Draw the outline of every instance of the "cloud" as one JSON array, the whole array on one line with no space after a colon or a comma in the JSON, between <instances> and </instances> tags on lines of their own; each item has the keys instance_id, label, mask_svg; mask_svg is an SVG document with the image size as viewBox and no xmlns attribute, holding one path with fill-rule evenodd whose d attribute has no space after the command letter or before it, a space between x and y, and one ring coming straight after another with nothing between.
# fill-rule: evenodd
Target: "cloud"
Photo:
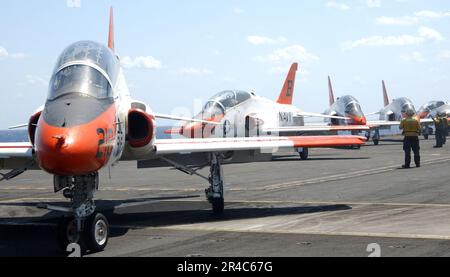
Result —
<instances>
[{"instance_id":1,"label":"cloud","mask_svg":"<svg viewBox=\"0 0 450 277\"><path fill-rule=\"evenodd\" d=\"M450 51L445 51L441 53L440 56L441 59L450 59Z\"/></svg>"},{"instance_id":2,"label":"cloud","mask_svg":"<svg viewBox=\"0 0 450 277\"><path fill-rule=\"evenodd\" d=\"M403 35L399 36L373 36L361 39L351 42L344 43L342 47L344 50L348 50L359 47L366 46L378 47L383 46L399 46L414 45L418 44L423 43L425 39L421 37L419 37L408 35Z\"/></svg>"},{"instance_id":3,"label":"cloud","mask_svg":"<svg viewBox=\"0 0 450 277\"><path fill-rule=\"evenodd\" d=\"M72 8L80 8L81 6L81 0L67 0L66 3L67 7Z\"/></svg>"},{"instance_id":4,"label":"cloud","mask_svg":"<svg viewBox=\"0 0 450 277\"><path fill-rule=\"evenodd\" d=\"M439 32L431 28L425 27L420 27L419 30L419 35L424 38L434 40L440 41L444 40L444 39L443 35Z\"/></svg>"},{"instance_id":5,"label":"cloud","mask_svg":"<svg viewBox=\"0 0 450 277\"><path fill-rule=\"evenodd\" d=\"M450 11L443 12L439 11L435 11L423 10L424 11L417 12L416 11L415 16L420 17L436 19L447 17L450 17Z\"/></svg>"},{"instance_id":6,"label":"cloud","mask_svg":"<svg viewBox=\"0 0 450 277\"><path fill-rule=\"evenodd\" d=\"M263 45L272 44L270 45L278 44L282 44L287 42L287 39L283 37L280 37L275 39L264 36L261 36L253 35L247 37L247 41L251 44L256 45Z\"/></svg>"},{"instance_id":7,"label":"cloud","mask_svg":"<svg viewBox=\"0 0 450 277\"><path fill-rule=\"evenodd\" d=\"M181 74L184 75L199 76L197 77L204 76L205 76L213 74L213 71L212 71L208 69L202 68L202 69L190 67L191 68L182 68L180 71Z\"/></svg>"},{"instance_id":8,"label":"cloud","mask_svg":"<svg viewBox=\"0 0 450 277\"><path fill-rule=\"evenodd\" d=\"M162 63L158 60L151 56L141 56L134 58L134 59L128 56L126 56L121 59L121 63L123 67L128 68L134 68L155 69L159 69L162 67Z\"/></svg>"},{"instance_id":9,"label":"cloud","mask_svg":"<svg viewBox=\"0 0 450 277\"><path fill-rule=\"evenodd\" d=\"M6 49L0 46L0 59L5 58L6 58L10 55L9 54Z\"/></svg>"},{"instance_id":10,"label":"cloud","mask_svg":"<svg viewBox=\"0 0 450 277\"><path fill-rule=\"evenodd\" d=\"M376 19L376 23L380 25L394 25L405 26L418 25L422 19L441 19L446 17L450 17L450 11L445 12L439 11L434 11L422 10L424 11L417 12L412 16L393 17L381 16ZM401 0L396 0L399 1Z\"/></svg>"},{"instance_id":11,"label":"cloud","mask_svg":"<svg viewBox=\"0 0 450 277\"><path fill-rule=\"evenodd\" d=\"M419 23L419 19L416 17L407 16L401 17L391 17L381 16L383 17L378 17L376 20L377 24L382 25L397 25L406 26L415 25Z\"/></svg>"},{"instance_id":12,"label":"cloud","mask_svg":"<svg viewBox=\"0 0 450 277\"><path fill-rule=\"evenodd\" d=\"M49 83L49 81L48 79L33 75L27 75L26 78L26 82L27 84L35 86L35 85L47 87Z\"/></svg>"},{"instance_id":13,"label":"cloud","mask_svg":"<svg viewBox=\"0 0 450 277\"><path fill-rule=\"evenodd\" d=\"M373 36L361 39L354 41L347 42L342 44L342 50L350 50L354 48L361 47L365 47L369 46L372 47L395 46L399 46L416 45L421 44L428 40L442 41L444 38L441 33L433 29L426 27L420 27L418 30L418 35L415 36L406 34L398 36Z\"/></svg>"},{"instance_id":14,"label":"cloud","mask_svg":"<svg viewBox=\"0 0 450 277\"><path fill-rule=\"evenodd\" d=\"M7 49L1 46L0 47L0 60L5 59L11 58L12 59L23 59L25 58L25 54L23 53L9 53Z\"/></svg>"},{"instance_id":15,"label":"cloud","mask_svg":"<svg viewBox=\"0 0 450 277\"><path fill-rule=\"evenodd\" d=\"M277 64L283 64L295 62L310 62L319 60L319 57L313 54L308 52L303 46L299 45L294 45L274 50L273 52L265 56L261 56L256 58L259 62L265 62Z\"/></svg>"},{"instance_id":16,"label":"cloud","mask_svg":"<svg viewBox=\"0 0 450 277\"><path fill-rule=\"evenodd\" d=\"M245 11L239 8L234 8L233 11L233 13L237 15L241 15L241 14L245 13Z\"/></svg>"},{"instance_id":17,"label":"cloud","mask_svg":"<svg viewBox=\"0 0 450 277\"><path fill-rule=\"evenodd\" d=\"M381 0L367 0L366 2L368 7L371 8L377 8L381 7Z\"/></svg>"},{"instance_id":18,"label":"cloud","mask_svg":"<svg viewBox=\"0 0 450 277\"><path fill-rule=\"evenodd\" d=\"M416 51L410 54L405 54L400 57L403 61L410 62L424 62L425 60L424 55L423 57L422 53Z\"/></svg>"},{"instance_id":19,"label":"cloud","mask_svg":"<svg viewBox=\"0 0 450 277\"><path fill-rule=\"evenodd\" d=\"M351 7L345 4L334 1L330 1L326 3L326 7L329 8L331 8L341 10L343 11L351 9L349 8Z\"/></svg>"}]
</instances>

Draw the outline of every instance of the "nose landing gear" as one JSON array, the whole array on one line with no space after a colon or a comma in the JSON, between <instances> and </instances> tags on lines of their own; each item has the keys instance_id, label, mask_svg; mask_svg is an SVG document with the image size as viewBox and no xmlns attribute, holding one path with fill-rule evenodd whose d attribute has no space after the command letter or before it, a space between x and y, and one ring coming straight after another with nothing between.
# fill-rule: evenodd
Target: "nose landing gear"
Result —
<instances>
[{"instance_id":1,"label":"nose landing gear","mask_svg":"<svg viewBox=\"0 0 450 277\"><path fill-rule=\"evenodd\" d=\"M94 200L94 193L98 188L99 180L98 173L94 173L86 175L71 177L63 177L55 176L55 191L64 190L64 196L70 199L71 203L71 208L42 205L38 207L54 211L65 212L64 218L59 222L57 230L57 238L58 244L65 252L67 245L73 243L77 243L85 250L92 252L99 252L104 250L108 242L109 236L109 223L107 219L103 214L96 212L96 208Z\"/></svg>"}]
</instances>

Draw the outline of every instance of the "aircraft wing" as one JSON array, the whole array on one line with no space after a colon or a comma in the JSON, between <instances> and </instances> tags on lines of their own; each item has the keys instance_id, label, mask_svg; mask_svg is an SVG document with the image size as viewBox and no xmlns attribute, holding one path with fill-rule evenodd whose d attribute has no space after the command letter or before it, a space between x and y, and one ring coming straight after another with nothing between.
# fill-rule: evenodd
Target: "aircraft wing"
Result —
<instances>
[{"instance_id":1,"label":"aircraft wing","mask_svg":"<svg viewBox=\"0 0 450 277\"><path fill-rule=\"evenodd\" d=\"M32 147L31 143L27 142L22 142L20 143L0 143L0 159L17 158L27 158L31 159L33 155L32 154Z\"/></svg>"},{"instance_id":2,"label":"aircraft wing","mask_svg":"<svg viewBox=\"0 0 450 277\"><path fill-rule=\"evenodd\" d=\"M421 118L420 123L425 123L429 124L430 123L434 123L433 119L429 118L424 118L426 119L422 119Z\"/></svg>"},{"instance_id":3,"label":"aircraft wing","mask_svg":"<svg viewBox=\"0 0 450 277\"><path fill-rule=\"evenodd\" d=\"M328 115L316 113L304 112L299 112L295 115L298 117L302 116L303 117L314 117L325 118L338 119L347 120L350 118L339 116Z\"/></svg>"},{"instance_id":4,"label":"aircraft wing","mask_svg":"<svg viewBox=\"0 0 450 277\"><path fill-rule=\"evenodd\" d=\"M296 136L294 137L263 137L241 138L195 139L170 139L156 140L155 145L157 155L162 155L182 153L226 152L234 151L257 150L273 151L285 148L293 149L300 148L338 147L340 146L361 145L365 143L366 138L358 136Z\"/></svg>"},{"instance_id":5,"label":"aircraft wing","mask_svg":"<svg viewBox=\"0 0 450 277\"><path fill-rule=\"evenodd\" d=\"M301 126L283 127L271 128L263 129L263 132L281 133L284 132L321 132L342 131L361 131L370 130L370 127L366 125L345 125L341 126L317 125L313 125L307 126L309 125L305 126Z\"/></svg>"},{"instance_id":6,"label":"aircraft wing","mask_svg":"<svg viewBox=\"0 0 450 277\"><path fill-rule=\"evenodd\" d=\"M399 121L368 121L367 124L370 128L386 127L393 126L399 126L401 122Z\"/></svg>"},{"instance_id":7,"label":"aircraft wing","mask_svg":"<svg viewBox=\"0 0 450 277\"><path fill-rule=\"evenodd\" d=\"M367 124L371 129L374 128L384 127L395 126L399 126L401 122L399 121L371 121L367 122ZM421 119L420 122L422 124L428 124L433 123L435 122L431 119L427 119L429 118L425 119Z\"/></svg>"},{"instance_id":8,"label":"aircraft wing","mask_svg":"<svg viewBox=\"0 0 450 277\"><path fill-rule=\"evenodd\" d=\"M7 180L19 175L28 169L36 169L36 168L33 156L32 147L30 143L0 143L0 170L13 170L5 174L0 174L0 181Z\"/></svg>"}]
</instances>

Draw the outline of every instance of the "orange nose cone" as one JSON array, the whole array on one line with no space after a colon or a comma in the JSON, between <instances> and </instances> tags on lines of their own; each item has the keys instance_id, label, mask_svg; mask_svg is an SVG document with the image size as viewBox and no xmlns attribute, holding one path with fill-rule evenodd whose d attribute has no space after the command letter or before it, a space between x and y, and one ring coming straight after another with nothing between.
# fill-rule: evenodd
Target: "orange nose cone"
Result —
<instances>
[{"instance_id":1,"label":"orange nose cone","mask_svg":"<svg viewBox=\"0 0 450 277\"><path fill-rule=\"evenodd\" d=\"M365 117L361 117L359 124L360 123L359 125L366 125L367 123L367 121Z\"/></svg>"},{"instance_id":2,"label":"orange nose cone","mask_svg":"<svg viewBox=\"0 0 450 277\"><path fill-rule=\"evenodd\" d=\"M426 118L429 114L428 112L421 112L419 115L420 118L422 119Z\"/></svg>"},{"instance_id":3,"label":"orange nose cone","mask_svg":"<svg viewBox=\"0 0 450 277\"><path fill-rule=\"evenodd\" d=\"M99 140L95 130L81 130L82 127L66 128L59 128L51 126L42 121L36 134L36 151L37 159L41 168L52 174L62 176L72 176L83 175L97 171L107 163L104 153L99 150Z\"/></svg>"},{"instance_id":4,"label":"orange nose cone","mask_svg":"<svg viewBox=\"0 0 450 277\"><path fill-rule=\"evenodd\" d=\"M367 121L365 117L364 116L358 117L359 116L350 117L352 118L352 124L355 125L366 125L367 123Z\"/></svg>"}]
</instances>

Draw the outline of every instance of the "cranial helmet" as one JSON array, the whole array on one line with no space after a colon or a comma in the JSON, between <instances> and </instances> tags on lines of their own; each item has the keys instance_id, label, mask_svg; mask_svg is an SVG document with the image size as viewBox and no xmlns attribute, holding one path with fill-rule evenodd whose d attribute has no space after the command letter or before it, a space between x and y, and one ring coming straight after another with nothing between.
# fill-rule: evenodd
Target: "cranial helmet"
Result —
<instances>
[{"instance_id":1,"label":"cranial helmet","mask_svg":"<svg viewBox=\"0 0 450 277\"><path fill-rule=\"evenodd\" d=\"M406 112L407 115L410 116L414 116L415 115L415 111L412 109L408 109Z\"/></svg>"}]
</instances>

